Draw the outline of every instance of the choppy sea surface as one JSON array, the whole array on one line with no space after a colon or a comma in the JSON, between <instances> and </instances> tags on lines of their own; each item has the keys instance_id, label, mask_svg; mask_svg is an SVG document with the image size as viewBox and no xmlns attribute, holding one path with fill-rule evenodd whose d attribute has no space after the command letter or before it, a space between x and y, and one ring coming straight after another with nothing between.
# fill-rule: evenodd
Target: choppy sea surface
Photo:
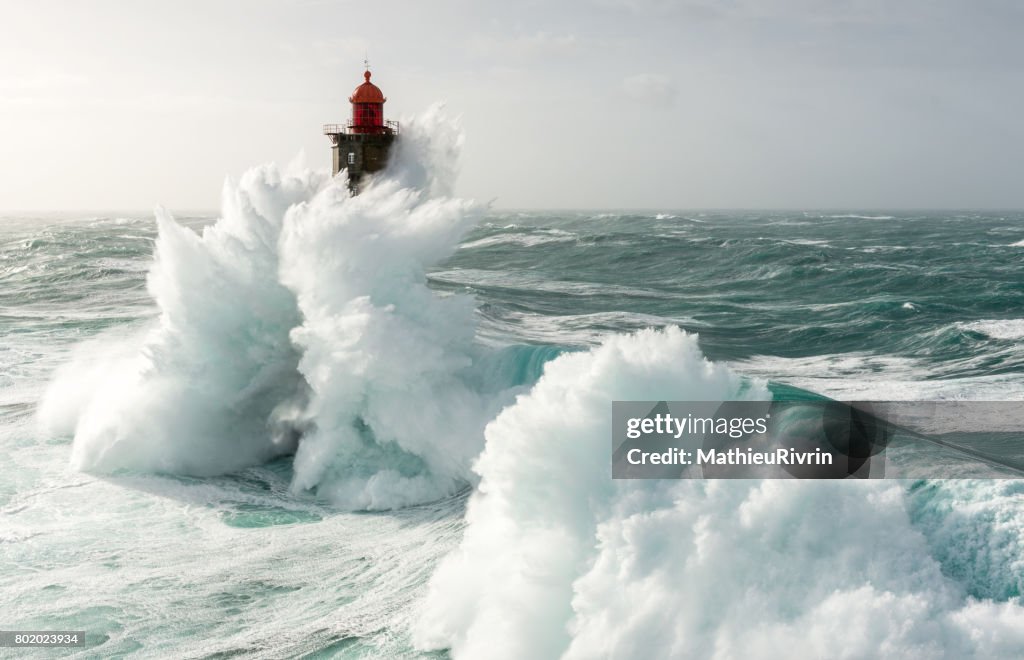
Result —
<instances>
[{"instance_id":1,"label":"choppy sea surface","mask_svg":"<svg viewBox=\"0 0 1024 660\"><path fill-rule=\"evenodd\" d=\"M164 272L177 262L182 290L148 282L158 227L151 214L6 216L0 219L0 443L6 464L0 475L0 628L86 630L88 644L61 657L481 657L481 639L516 638L525 657L642 657L663 648L683 657L775 657L800 638L808 657L824 657L829 639L843 646L829 657L965 657L1020 657L1020 591L1024 581L1024 483L1016 480L805 484L684 484L678 492L638 490L627 498L573 483L571 463L523 468L491 448L514 438L561 377L609 396L662 364L632 372L629 341L531 390L547 363L645 328L675 326L695 335L702 355L737 376L787 384L839 399L1024 399L1024 214L1017 212L695 212L666 209L656 212L485 212L434 261L422 260L429 296L468 302L477 353L505 356L487 364L514 393L491 401L484 425L519 396L531 399L487 434L488 455L475 470L509 495L506 508L481 504L466 522L466 499L479 482L468 475L482 446L432 451L396 440L403 449L343 454L325 473L318 456L269 451L224 475L202 454L221 432L182 427L161 442L186 445L193 462L160 445L149 464L125 448L155 420L211 415L242 404L204 386L210 371L238 368L209 361L234 349L215 347L176 370L170 412L130 390L113 390L133 410L68 404L52 389L67 365L147 344L151 371L189 354L191 341L228 330L207 318L230 306L257 307L277 304L258 280L290 265L254 262L248 293L216 298L213 272L161 250ZM341 387L316 370L350 347L325 333L362 333L356 361L338 368L364 378L358 396L371 397L401 375L401 364L373 357L416 330L373 324L383 306L315 326L316 273L281 276L298 300L295 360L316 393L303 395L318 434L347 422L327 417L345 406L316 398ZM556 554L566 545L577 549L550 566L528 546L492 565L481 548L511 529ZM216 214L177 217L184 251L216 222ZM678 363L680 350L649 337L635 347ZM258 361L262 338L224 337L252 348L224 359ZM356 298L378 295L371 289L341 294L335 309L351 311ZM452 415L443 380L432 380L438 406ZM366 232L346 237L373 251L382 239ZM346 247L329 244L318 259L345 261ZM397 239L373 258L387 261L406 248ZM192 314L160 314L175 295ZM409 416L435 405L414 391ZM541 514L561 498L582 510ZM409 315L413 329L441 323L436 317ZM443 558L457 550L464 556L435 577ZM435 480L447 456L468 457ZM356 415L370 427L384 403ZM423 501L387 499L420 487ZM530 469L545 492L533 503ZM117 371L113 357L101 357L98 371ZM626 361L603 377L601 360ZM1019 458L1023 450L1012 442L998 451ZM345 471L356 462L364 468L355 481Z\"/></svg>"}]
</instances>

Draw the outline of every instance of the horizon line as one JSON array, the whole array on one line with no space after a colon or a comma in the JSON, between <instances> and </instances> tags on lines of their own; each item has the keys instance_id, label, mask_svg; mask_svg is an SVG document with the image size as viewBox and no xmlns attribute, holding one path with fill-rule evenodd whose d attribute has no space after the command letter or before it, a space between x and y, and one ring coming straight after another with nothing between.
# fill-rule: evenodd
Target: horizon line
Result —
<instances>
[{"instance_id":1,"label":"horizon line","mask_svg":"<svg viewBox=\"0 0 1024 660\"><path fill-rule=\"evenodd\" d=\"M636 207L624 206L607 207L567 206L513 206L507 207L493 206L487 210L497 212L617 212L621 213L708 212L785 212L792 213L847 212L852 211L902 213L929 212L944 212L1024 213L1024 207L970 207L936 207L914 206L899 207L869 206L842 206L798 207L768 206L761 207L749 206L729 206L685 207L663 206ZM30 216L34 214L46 216L61 214L104 215L118 214L143 215L153 215L156 207L147 209L139 208L60 208L38 209L0 209L0 219L24 214ZM219 209L195 207L175 209L161 204L172 216L185 215L215 216L221 214Z\"/></svg>"}]
</instances>

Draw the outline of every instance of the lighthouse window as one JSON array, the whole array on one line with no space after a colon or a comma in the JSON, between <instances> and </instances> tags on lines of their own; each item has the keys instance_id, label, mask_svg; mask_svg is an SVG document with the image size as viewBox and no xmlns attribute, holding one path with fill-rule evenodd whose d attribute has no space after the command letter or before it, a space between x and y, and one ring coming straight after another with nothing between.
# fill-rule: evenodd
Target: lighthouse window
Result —
<instances>
[{"instance_id":1,"label":"lighthouse window","mask_svg":"<svg viewBox=\"0 0 1024 660\"><path fill-rule=\"evenodd\" d=\"M349 153L348 156L348 164L351 164L350 165L355 163L355 154L353 153Z\"/></svg>"}]
</instances>

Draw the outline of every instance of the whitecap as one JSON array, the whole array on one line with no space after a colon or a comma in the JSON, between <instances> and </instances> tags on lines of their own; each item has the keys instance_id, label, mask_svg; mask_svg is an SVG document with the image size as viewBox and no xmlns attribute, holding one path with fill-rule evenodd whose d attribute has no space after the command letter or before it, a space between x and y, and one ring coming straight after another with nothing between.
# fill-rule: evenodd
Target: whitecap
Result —
<instances>
[{"instance_id":1,"label":"whitecap","mask_svg":"<svg viewBox=\"0 0 1024 660\"><path fill-rule=\"evenodd\" d=\"M955 324L959 329L981 333L992 339L1007 340L1024 339L1024 319L1006 319L1002 320L982 320L971 322Z\"/></svg>"}]
</instances>

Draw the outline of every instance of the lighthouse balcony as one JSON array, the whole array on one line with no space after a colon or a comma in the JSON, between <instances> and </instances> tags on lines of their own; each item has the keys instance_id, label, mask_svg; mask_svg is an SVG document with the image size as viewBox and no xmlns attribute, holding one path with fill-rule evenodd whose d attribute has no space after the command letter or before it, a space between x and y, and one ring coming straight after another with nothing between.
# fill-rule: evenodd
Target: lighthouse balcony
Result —
<instances>
[{"instance_id":1,"label":"lighthouse balcony","mask_svg":"<svg viewBox=\"0 0 1024 660\"><path fill-rule=\"evenodd\" d=\"M399 135L399 122L391 120L387 120L381 125L358 125L352 120L350 120L343 124L325 124L323 128L323 134L330 136L338 135L369 134L382 134Z\"/></svg>"}]
</instances>

